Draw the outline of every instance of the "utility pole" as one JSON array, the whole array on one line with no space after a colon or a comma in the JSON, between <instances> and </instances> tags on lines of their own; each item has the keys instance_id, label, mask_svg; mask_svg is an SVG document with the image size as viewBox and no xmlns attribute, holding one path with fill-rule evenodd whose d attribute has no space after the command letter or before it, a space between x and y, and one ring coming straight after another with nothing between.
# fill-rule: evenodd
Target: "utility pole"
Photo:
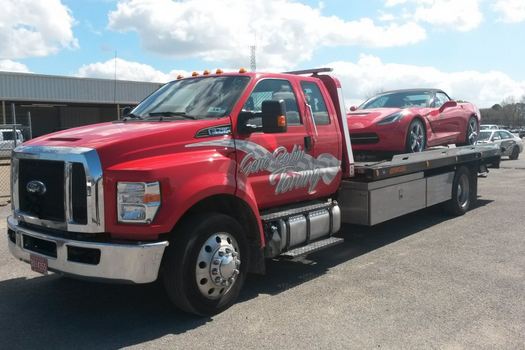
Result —
<instances>
[{"instance_id":1,"label":"utility pole","mask_svg":"<svg viewBox=\"0 0 525 350\"><path fill-rule=\"evenodd\" d=\"M252 72L255 72L256 70L256 45L251 45L250 48L250 68Z\"/></svg>"}]
</instances>

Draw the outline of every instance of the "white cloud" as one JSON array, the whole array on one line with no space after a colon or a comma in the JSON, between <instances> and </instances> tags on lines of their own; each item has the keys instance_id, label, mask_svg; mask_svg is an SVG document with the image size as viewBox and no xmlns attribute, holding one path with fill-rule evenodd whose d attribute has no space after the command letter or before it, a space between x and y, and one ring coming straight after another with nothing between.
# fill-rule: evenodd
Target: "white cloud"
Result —
<instances>
[{"instance_id":1,"label":"white cloud","mask_svg":"<svg viewBox=\"0 0 525 350\"><path fill-rule=\"evenodd\" d=\"M26 73L30 72L30 71L27 66L21 63L10 60L0 60L0 71L17 72L22 72Z\"/></svg>"},{"instance_id":2,"label":"white cloud","mask_svg":"<svg viewBox=\"0 0 525 350\"><path fill-rule=\"evenodd\" d=\"M193 1L149 0L120 0L115 11L109 12L109 27L114 30L124 32L136 32L147 50L169 56L182 57L195 57L210 61L221 62L233 66L242 66L249 63L249 46L254 43L255 33L257 41L257 62L259 66L285 68L295 66L299 62L309 60L315 50L325 46L363 45L373 47L385 47L409 45L422 41L427 37L424 29L412 21L403 24L389 23L385 25L378 25L372 19L363 18L347 22L338 17L322 15L321 9L288 0L269 1L265 0L244 1L240 0L229 0L218 2L210 0Z\"/></svg>"},{"instance_id":3,"label":"white cloud","mask_svg":"<svg viewBox=\"0 0 525 350\"><path fill-rule=\"evenodd\" d=\"M403 88L441 88L454 98L471 101L481 107L489 107L510 96L519 97L525 95L525 81L514 80L504 73L497 71L481 72L477 71L445 72L430 66L420 66L391 63L386 63L376 56L362 54L357 62L337 61L322 66L334 67L334 74L341 80L348 108L352 104L358 104L368 97L378 92ZM160 82L162 83L175 79L178 74L188 76L192 73L181 70L172 70L168 72L162 72L149 65L117 58L117 79L122 80ZM115 64L114 58L106 61L89 64L80 67L76 75L82 77L113 79L114 75ZM223 71L232 71L230 68Z\"/></svg>"},{"instance_id":4,"label":"white cloud","mask_svg":"<svg viewBox=\"0 0 525 350\"><path fill-rule=\"evenodd\" d=\"M385 7L403 6L403 12L402 17L408 20L412 20L421 23L428 23L443 28L453 29L461 31L469 31L476 28L481 24L483 17L480 7L480 0L385 0Z\"/></svg>"},{"instance_id":5,"label":"white cloud","mask_svg":"<svg viewBox=\"0 0 525 350\"><path fill-rule=\"evenodd\" d=\"M118 80L144 81L153 82L158 82L163 83L175 79L179 73L188 77L189 73L181 70L173 70L168 73L165 73L156 69L149 65L117 58L116 61L116 75ZM109 79L114 79L115 75L115 59L110 59L104 62L98 62L84 65L80 67L76 75L80 77L85 77Z\"/></svg>"},{"instance_id":6,"label":"white cloud","mask_svg":"<svg viewBox=\"0 0 525 350\"><path fill-rule=\"evenodd\" d=\"M511 23L516 23L525 21L525 0L495 0L493 7L495 11L500 13L501 17L500 19L504 22Z\"/></svg>"},{"instance_id":7,"label":"white cloud","mask_svg":"<svg viewBox=\"0 0 525 350\"><path fill-rule=\"evenodd\" d=\"M514 80L504 73L497 71L482 72L476 71L452 72L443 72L434 67L387 63L382 62L378 57L367 55L361 55L357 63L340 61L326 64L334 69L334 73L341 79L344 93L348 103L356 104L379 91L383 91L404 88L441 88L454 98L471 101L481 107L489 107L509 96L522 97L525 93L525 81L518 81Z\"/></svg>"},{"instance_id":8,"label":"white cloud","mask_svg":"<svg viewBox=\"0 0 525 350\"><path fill-rule=\"evenodd\" d=\"M78 45L72 30L74 20L69 9L58 0L42 0L38 1L26 0L3 0L1 4L0 17L0 58L13 59L36 56L45 56L56 52L62 48L77 47Z\"/></svg>"}]
</instances>

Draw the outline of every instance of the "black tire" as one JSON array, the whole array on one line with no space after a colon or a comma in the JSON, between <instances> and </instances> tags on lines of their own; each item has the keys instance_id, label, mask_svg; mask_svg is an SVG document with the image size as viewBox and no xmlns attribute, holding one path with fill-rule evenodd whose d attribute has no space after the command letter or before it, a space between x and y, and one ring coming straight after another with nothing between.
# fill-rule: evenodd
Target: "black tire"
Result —
<instances>
[{"instance_id":1,"label":"black tire","mask_svg":"<svg viewBox=\"0 0 525 350\"><path fill-rule=\"evenodd\" d=\"M426 131L425 127L423 123L420 119L416 118L409 124L405 144L405 153L415 153L424 151L426 147Z\"/></svg>"},{"instance_id":2,"label":"black tire","mask_svg":"<svg viewBox=\"0 0 525 350\"><path fill-rule=\"evenodd\" d=\"M233 304L238 296L247 274L248 248L246 239L241 225L235 219L223 214L213 213L205 215L195 215L184 221L173 233L173 237L165 253L162 269L162 277L165 289L172 302L180 309L187 312L203 316L213 315L222 312ZM212 279L223 278L223 270L236 271L229 278L232 285L227 286L218 284ZM240 261L240 265L235 265L235 260L223 264L222 260L228 258L228 254L224 255L224 249L230 245L232 249L229 257ZM214 291L205 297L202 288L209 288ZM201 278L198 274L203 274L210 278ZM228 243L224 238L225 233L228 238ZM223 239L221 244L221 237L217 238L220 234ZM217 244L211 241L217 239ZM218 255L222 249L223 255ZM212 276L213 269L216 276ZM235 281L231 281L233 275ZM234 253L237 257L232 258ZM197 280L201 281L200 286ZM217 261L222 261L216 265ZM228 279L227 275L224 280Z\"/></svg>"},{"instance_id":3,"label":"black tire","mask_svg":"<svg viewBox=\"0 0 525 350\"><path fill-rule=\"evenodd\" d=\"M460 144L460 146L474 145L476 142L478 138L479 134L479 125L478 120L474 117L470 117L467 124L465 138L465 142Z\"/></svg>"},{"instance_id":4,"label":"black tire","mask_svg":"<svg viewBox=\"0 0 525 350\"><path fill-rule=\"evenodd\" d=\"M445 202L445 208L448 213L454 216L460 216L465 214L476 201L477 193L477 177L474 178L470 170L467 167L463 166L456 170L452 187L452 197L449 201Z\"/></svg>"},{"instance_id":5,"label":"black tire","mask_svg":"<svg viewBox=\"0 0 525 350\"><path fill-rule=\"evenodd\" d=\"M519 148L518 146L514 146L511 153L509 157L510 160L517 160L519 157Z\"/></svg>"}]
</instances>

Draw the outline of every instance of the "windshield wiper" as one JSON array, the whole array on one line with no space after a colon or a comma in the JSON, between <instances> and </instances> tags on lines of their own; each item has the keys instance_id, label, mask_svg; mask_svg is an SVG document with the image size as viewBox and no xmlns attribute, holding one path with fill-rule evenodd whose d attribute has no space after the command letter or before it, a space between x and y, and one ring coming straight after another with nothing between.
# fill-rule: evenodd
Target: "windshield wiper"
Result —
<instances>
[{"instance_id":1,"label":"windshield wiper","mask_svg":"<svg viewBox=\"0 0 525 350\"><path fill-rule=\"evenodd\" d=\"M121 120L128 121L126 120L137 119L144 119L144 117L139 115L131 114L132 113L128 114Z\"/></svg>"},{"instance_id":2,"label":"windshield wiper","mask_svg":"<svg viewBox=\"0 0 525 350\"><path fill-rule=\"evenodd\" d=\"M185 117L183 118L195 120L197 118L196 117L191 115L187 115L186 112L179 112L167 111L164 111L160 112L153 112L149 113L150 118L151 117L160 116L168 116L166 117L176 116Z\"/></svg>"}]
</instances>

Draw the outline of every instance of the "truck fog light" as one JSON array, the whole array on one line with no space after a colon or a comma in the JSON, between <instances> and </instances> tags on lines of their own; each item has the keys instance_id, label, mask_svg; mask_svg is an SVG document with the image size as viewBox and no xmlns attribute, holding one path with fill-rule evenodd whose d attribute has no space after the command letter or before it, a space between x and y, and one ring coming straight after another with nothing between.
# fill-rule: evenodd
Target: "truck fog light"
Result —
<instances>
[{"instance_id":1,"label":"truck fog light","mask_svg":"<svg viewBox=\"0 0 525 350\"><path fill-rule=\"evenodd\" d=\"M118 221L125 223L144 223L148 224L152 222L161 204L160 183L156 182L143 183L141 182L118 182L117 187L117 195Z\"/></svg>"}]
</instances>

